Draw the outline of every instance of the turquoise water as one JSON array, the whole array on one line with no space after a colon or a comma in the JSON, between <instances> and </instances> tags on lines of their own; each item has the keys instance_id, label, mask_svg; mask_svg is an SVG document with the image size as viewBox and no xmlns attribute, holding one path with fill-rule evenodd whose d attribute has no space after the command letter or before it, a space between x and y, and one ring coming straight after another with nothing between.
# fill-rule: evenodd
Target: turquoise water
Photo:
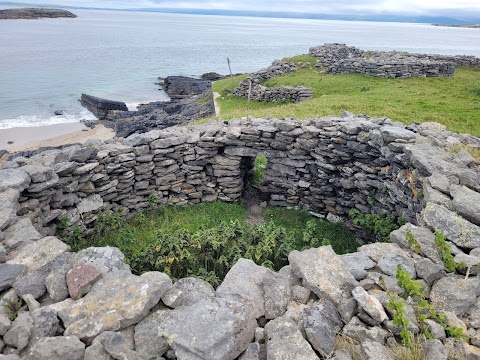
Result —
<instances>
[{"instance_id":1,"label":"turquoise water","mask_svg":"<svg viewBox=\"0 0 480 360\"><path fill-rule=\"evenodd\" d=\"M186 75L197 76L213 70L224 74L228 72L226 57L231 59L233 72L250 72L267 66L275 59L308 52L308 48L328 42L338 42L373 50L399 50L446 54L464 54L480 56L480 29L448 28L417 24L361 22L209 16L195 15L77 10L77 19L8 20L0 21L0 128L20 126L34 126L65 122L74 122L94 116L81 108L78 100L82 92L126 102L132 107L139 102L166 99L155 83L156 78L171 75ZM66 116L53 116L54 110L66 110Z\"/></svg>"}]
</instances>

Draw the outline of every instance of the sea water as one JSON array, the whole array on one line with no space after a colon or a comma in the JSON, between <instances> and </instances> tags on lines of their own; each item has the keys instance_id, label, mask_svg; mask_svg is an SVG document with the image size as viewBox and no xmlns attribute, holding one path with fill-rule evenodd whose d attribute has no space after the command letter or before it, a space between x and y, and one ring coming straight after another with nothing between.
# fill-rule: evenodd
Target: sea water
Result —
<instances>
[{"instance_id":1,"label":"sea water","mask_svg":"<svg viewBox=\"0 0 480 360\"><path fill-rule=\"evenodd\" d=\"M113 11L74 10L78 19L0 20L0 129L23 126L38 126L59 123L77 122L82 119L94 119L94 115L83 109L78 100L82 93L126 102L131 109L143 102L165 100L166 96L159 89L157 78L172 75L198 76L206 72L214 71L224 74L229 72L226 59L230 57L233 73L251 72L267 66L274 60L307 52L310 47L329 42L344 43L367 50L400 50L426 53L480 55L480 29L439 27L423 24L338 21L234 17ZM54 111L65 111L64 115L55 116Z\"/></svg>"}]
</instances>

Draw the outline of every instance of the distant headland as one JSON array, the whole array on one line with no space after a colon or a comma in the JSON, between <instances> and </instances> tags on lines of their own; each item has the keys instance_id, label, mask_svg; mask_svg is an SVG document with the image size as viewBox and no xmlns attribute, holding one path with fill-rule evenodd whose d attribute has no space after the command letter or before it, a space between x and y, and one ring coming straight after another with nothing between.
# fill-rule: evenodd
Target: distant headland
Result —
<instances>
[{"instance_id":1,"label":"distant headland","mask_svg":"<svg viewBox=\"0 0 480 360\"><path fill-rule=\"evenodd\" d=\"M452 27L473 28L479 28L480 30L480 24L432 24L435 26Z\"/></svg>"},{"instance_id":2,"label":"distant headland","mask_svg":"<svg viewBox=\"0 0 480 360\"><path fill-rule=\"evenodd\" d=\"M7 19L28 19L51 18L75 18L78 16L68 11L60 9L42 8L19 8L17 9L8 9L0 10L0 20Z\"/></svg>"}]
</instances>

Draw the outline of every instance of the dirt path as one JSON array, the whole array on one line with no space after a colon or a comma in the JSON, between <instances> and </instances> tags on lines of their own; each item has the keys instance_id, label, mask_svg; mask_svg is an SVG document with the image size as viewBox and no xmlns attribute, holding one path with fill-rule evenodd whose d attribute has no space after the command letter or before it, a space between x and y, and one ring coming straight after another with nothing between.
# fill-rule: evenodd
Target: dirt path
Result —
<instances>
[{"instance_id":1,"label":"dirt path","mask_svg":"<svg viewBox=\"0 0 480 360\"><path fill-rule=\"evenodd\" d=\"M261 194L258 189L251 186L248 186L243 196L243 202L245 207L249 212L249 216L246 221L247 224L252 225L260 225L265 223L265 219L263 217L262 212L263 208L261 207L262 199Z\"/></svg>"},{"instance_id":2,"label":"dirt path","mask_svg":"<svg viewBox=\"0 0 480 360\"><path fill-rule=\"evenodd\" d=\"M222 96L217 92L213 92L214 103L216 116L219 116L220 114L220 107L217 101L218 98Z\"/></svg>"}]
</instances>

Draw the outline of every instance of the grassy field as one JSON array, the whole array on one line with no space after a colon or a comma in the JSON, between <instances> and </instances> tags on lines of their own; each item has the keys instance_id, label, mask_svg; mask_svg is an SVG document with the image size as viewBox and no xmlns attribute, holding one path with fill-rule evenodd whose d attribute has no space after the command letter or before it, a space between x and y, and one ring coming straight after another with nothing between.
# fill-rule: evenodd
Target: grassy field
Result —
<instances>
[{"instance_id":1,"label":"grassy field","mask_svg":"<svg viewBox=\"0 0 480 360\"><path fill-rule=\"evenodd\" d=\"M446 125L448 130L480 136L480 69L466 68L458 68L452 78L426 78L394 79L374 78L359 74L329 75L314 66L315 59L307 55L286 59L301 64L299 70L283 76L270 79L265 86L305 86L313 89L314 95L312 100L301 103L268 104L252 101L248 110L246 99L229 96L224 89L231 90L232 84L230 78L213 83L214 90L222 95L218 100L221 110L221 117L227 119L252 115L257 117L272 116L277 118L290 117L305 119L338 114L345 110L358 114L362 113L374 117L388 117L393 120L405 123L434 121ZM248 75L234 77L234 83L237 84Z\"/></svg>"}]
</instances>

